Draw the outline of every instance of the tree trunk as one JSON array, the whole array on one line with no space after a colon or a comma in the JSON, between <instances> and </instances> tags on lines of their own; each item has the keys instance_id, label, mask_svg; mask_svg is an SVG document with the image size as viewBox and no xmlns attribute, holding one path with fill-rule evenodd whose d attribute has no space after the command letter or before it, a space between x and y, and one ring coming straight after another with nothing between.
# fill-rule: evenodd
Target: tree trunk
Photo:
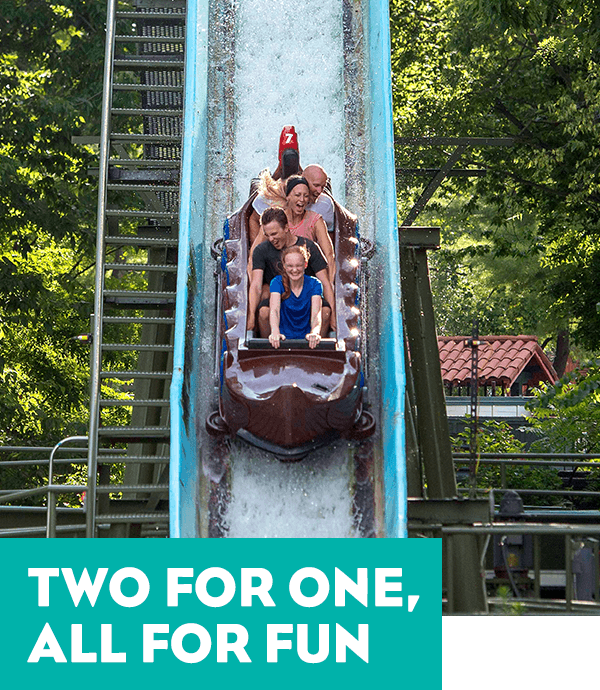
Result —
<instances>
[{"instance_id":1,"label":"tree trunk","mask_svg":"<svg viewBox=\"0 0 600 690\"><path fill-rule=\"evenodd\" d=\"M556 352L554 358L553 365L559 379L564 375L569 354L569 331L564 329L558 331L557 338Z\"/></svg>"}]
</instances>

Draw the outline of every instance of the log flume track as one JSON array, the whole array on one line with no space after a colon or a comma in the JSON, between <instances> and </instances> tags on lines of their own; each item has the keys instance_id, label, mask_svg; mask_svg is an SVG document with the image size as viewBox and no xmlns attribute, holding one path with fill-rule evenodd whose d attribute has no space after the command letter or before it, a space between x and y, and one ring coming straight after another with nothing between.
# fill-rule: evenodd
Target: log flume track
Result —
<instances>
[{"instance_id":1,"label":"log flume track","mask_svg":"<svg viewBox=\"0 0 600 690\"><path fill-rule=\"evenodd\" d=\"M392 130L388 3L339 0L324 4L308 0L301 10L281 0L241 0L232 4L189 1L186 48L186 78L174 375L171 396L171 537L402 537L406 535L404 411L405 384ZM360 235L375 249L363 261L361 282L363 359L369 406L378 423L376 434L362 443L340 440L314 452L299 463L284 463L238 439L213 439L206 433L203 422L218 400L218 348L215 342L216 318L215 263L210 248L222 234L223 221L247 199L251 179L266 167L275 169L279 131L292 123L298 132L302 164L319 163L329 173L334 198L359 217Z\"/></svg>"}]
</instances>

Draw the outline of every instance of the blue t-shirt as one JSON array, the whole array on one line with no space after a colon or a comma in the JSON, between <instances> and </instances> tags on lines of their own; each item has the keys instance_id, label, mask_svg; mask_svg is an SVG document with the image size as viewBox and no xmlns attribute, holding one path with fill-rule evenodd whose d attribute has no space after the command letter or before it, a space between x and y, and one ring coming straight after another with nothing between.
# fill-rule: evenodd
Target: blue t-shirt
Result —
<instances>
[{"instance_id":1,"label":"blue t-shirt","mask_svg":"<svg viewBox=\"0 0 600 690\"><path fill-rule=\"evenodd\" d=\"M289 297L281 300L279 331L287 338L304 338L311 329L311 304L312 296L317 295L323 298L323 287L321 281L305 274L302 291L298 297L292 291ZM270 282L270 291L283 294L284 290L282 278L279 274Z\"/></svg>"}]
</instances>

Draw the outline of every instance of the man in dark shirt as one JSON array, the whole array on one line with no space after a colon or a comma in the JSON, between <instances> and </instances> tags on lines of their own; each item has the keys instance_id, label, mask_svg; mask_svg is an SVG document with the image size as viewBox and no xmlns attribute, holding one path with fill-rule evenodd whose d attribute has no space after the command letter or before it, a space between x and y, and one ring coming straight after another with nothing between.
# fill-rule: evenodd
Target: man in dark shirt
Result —
<instances>
[{"instance_id":1,"label":"man in dark shirt","mask_svg":"<svg viewBox=\"0 0 600 690\"><path fill-rule=\"evenodd\" d=\"M260 337L266 338L270 335L269 308L270 281L280 273L280 254L284 248L297 244L305 244L310 252L307 273L319 279L323 283L324 298L322 314L322 336L327 336L330 322L335 324L334 303L333 290L329 279L326 260L318 245L310 240L293 235L289 230L287 218L284 211L278 208L269 208L261 215L261 225L267 240L255 247L252 259L252 269L249 293L249 302L247 330L255 330L258 310L258 326Z\"/></svg>"}]
</instances>

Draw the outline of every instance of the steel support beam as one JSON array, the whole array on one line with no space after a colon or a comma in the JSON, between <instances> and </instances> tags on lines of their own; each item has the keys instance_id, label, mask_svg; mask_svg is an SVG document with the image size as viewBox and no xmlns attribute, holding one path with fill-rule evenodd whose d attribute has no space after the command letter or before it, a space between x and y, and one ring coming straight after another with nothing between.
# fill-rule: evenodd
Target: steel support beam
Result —
<instances>
[{"instance_id":1,"label":"steel support beam","mask_svg":"<svg viewBox=\"0 0 600 690\"><path fill-rule=\"evenodd\" d=\"M433 177L402 223L403 226L408 226L413 224L417 217L440 186L446 177L453 176L483 176L486 170L457 170L453 167L468 149L487 146L512 146L516 139L509 137L398 137L394 140L396 145L403 146L452 146L456 147L442 167L438 169L428 169L422 170L397 168L396 175L402 174L433 173Z\"/></svg>"},{"instance_id":2,"label":"steel support beam","mask_svg":"<svg viewBox=\"0 0 600 690\"><path fill-rule=\"evenodd\" d=\"M403 307L417 414L416 426L427 485L427 493L429 498L451 498L457 494L439 356L427 262L427 248L439 247L439 228L406 228L400 227L400 258ZM418 246L418 234L423 234L423 242Z\"/></svg>"},{"instance_id":3,"label":"steel support beam","mask_svg":"<svg viewBox=\"0 0 600 690\"><path fill-rule=\"evenodd\" d=\"M400 256L402 304L410 366L407 373L412 382L407 388L410 396L414 397L414 405L408 406L414 413L419 452L425 478L427 499L456 499L457 492L446 409L427 259L427 250L439 248L440 241L439 228L421 228L404 226L400 229ZM448 594L448 612L488 612L483 565L486 541L476 535L454 535L443 539L443 585ZM480 503L450 500L430 504L439 526L460 522L473 524L473 509L478 516L483 509ZM414 504L413 508L428 511L427 501ZM489 506L482 506L486 515L490 513ZM416 474L413 469L413 480L409 483L414 487Z\"/></svg>"}]
</instances>

